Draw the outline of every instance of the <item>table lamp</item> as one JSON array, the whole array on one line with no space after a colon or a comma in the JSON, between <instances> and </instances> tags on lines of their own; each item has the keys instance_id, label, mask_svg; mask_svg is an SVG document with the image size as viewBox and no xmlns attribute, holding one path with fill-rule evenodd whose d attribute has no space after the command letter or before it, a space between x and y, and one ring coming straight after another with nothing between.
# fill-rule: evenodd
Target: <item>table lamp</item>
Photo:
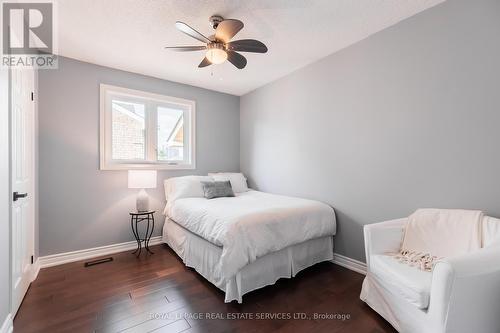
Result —
<instances>
[{"instance_id":1,"label":"table lamp","mask_svg":"<svg viewBox=\"0 0 500 333\"><path fill-rule=\"evenodd\" d=\"M144 212L149 210L149 198L147 193L144 189L151 188L156 188L157 184L157 174L156 170L128 170L128 188L140 189L136 201L136 208L138 212Z\"/></svg>"}]
</instances>

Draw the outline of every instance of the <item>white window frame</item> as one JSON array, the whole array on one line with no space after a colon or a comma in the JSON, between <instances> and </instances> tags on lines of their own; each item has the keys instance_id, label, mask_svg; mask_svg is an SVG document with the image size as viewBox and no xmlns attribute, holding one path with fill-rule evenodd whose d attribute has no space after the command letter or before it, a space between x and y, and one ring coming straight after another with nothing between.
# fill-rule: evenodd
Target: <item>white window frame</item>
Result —
<instances>
[{"instance_id":1,"label":"white window frame","mask_svg":"<svg viewBox=\"0 0 500 333\"><path fill-rule=\"evenodd\" d=\"M195 119L196 109L196 105L195 101L136 90L104 84L100 84L100 170L107 170L152 169L155 170L191 170L196 168L195 159L195 143L196 123ZM125 99L140 100L146 105L145 116L145 160L112 160L112 117L111 96L118 96ZM174 105L181 108L184 112L184 124L190 124L184 128L184 134L185 160L180 162L172 161L165 161L157 160L157 129L155 125L156 112L149 112L153 106L161 106L161 104L170 105Z\"/></svg>"}]
</instances>

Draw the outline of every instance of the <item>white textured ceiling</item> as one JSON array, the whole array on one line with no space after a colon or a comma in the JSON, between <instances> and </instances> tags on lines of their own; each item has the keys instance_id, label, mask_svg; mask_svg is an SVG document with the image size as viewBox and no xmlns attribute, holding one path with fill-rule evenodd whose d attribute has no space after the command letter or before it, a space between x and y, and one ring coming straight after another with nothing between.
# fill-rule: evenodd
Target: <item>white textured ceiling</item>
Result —
<instances>
[{"instance_id":1,"label":"white textured ceiling","mask_svg":"<svg viewBox=\"0 0 500 333\"><path fill-rule=\"evenodd\" d=\"M58 54L79 60L237 95L242 95L293 71L350 45L372 34L439 3L444 0L237 0L85 0L58 0ZM245 26L233 40L248 38L259 39L270 48L267 54L244 53L248 60L247 68L238 70L228 62L199 69L197 66L204 56L203 51L197 52L181 53L164 50L164 46L187 45L203 45L175 29L176 20L184 21L205 35L210 35L213 31L207 21L212 14L219 14L226 18L235 18L244 22Z\"/></svg>"}]
</instances>

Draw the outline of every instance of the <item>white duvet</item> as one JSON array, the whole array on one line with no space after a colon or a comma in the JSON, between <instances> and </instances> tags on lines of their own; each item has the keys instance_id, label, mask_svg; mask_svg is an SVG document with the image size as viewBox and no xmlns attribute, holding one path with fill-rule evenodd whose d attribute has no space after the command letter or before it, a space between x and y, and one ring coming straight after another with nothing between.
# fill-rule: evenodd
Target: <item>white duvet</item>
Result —
<instances>
[{"instance_id":1,"label":"white duvet","mask_svg":"<svg viewBox=\"0 0 500 333\"><path fill-rule=\"evenodd\" d=\"M316 201L276 195L255 191L247 191L234 197L210 199L200 198L182 198L168 203L166 209L167 216L178 224L218 246L222 246L222 254L215 273L225 278L232 278L241 268L262 256L311 239L335 234L336 226L334 210L330 206Z\"/></svg>"}]
</instances>

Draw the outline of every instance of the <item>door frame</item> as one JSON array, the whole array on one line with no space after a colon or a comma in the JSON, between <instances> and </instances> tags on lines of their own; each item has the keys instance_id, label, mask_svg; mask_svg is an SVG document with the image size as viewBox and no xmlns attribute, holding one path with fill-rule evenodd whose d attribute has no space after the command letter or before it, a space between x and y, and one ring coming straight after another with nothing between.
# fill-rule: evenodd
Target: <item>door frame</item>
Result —
<instances>
[{"instance_id":1,"label":"door frame","mask_svg":"<svg viewBox=\"0 0 500 333\"><path fill-rule=\"evenodd\" d=\"M32 250L33 262L30 267L29 277L30 283L34 281L38 275L39 267L36 256L36 226L38 219L38 198L37 194L38 184L38 176L37 172L38 160L38 74L37 70L33 68L29 68L33 73L33 102L31 143L32 147L32 154L31 181L29 193L32 200L31 211L31 215L33 219L31 236L29 245ZM14 304L13 300L14 296L13 279L13 262L12 258L13 250L13 239L12 235L13 229L12 209L13 199L12 195L13 191L13 181L12 176L13 160L12 147L13 141L12 114L12 69L8 68L8 117L9 129L8 133L9 139L9 210L8 218L9 228L9 287L10 291L9 295L10 311L13 320L19 309L22 304L22 301L17 309L14 309Z\"/></svg>"}]
</instances>

